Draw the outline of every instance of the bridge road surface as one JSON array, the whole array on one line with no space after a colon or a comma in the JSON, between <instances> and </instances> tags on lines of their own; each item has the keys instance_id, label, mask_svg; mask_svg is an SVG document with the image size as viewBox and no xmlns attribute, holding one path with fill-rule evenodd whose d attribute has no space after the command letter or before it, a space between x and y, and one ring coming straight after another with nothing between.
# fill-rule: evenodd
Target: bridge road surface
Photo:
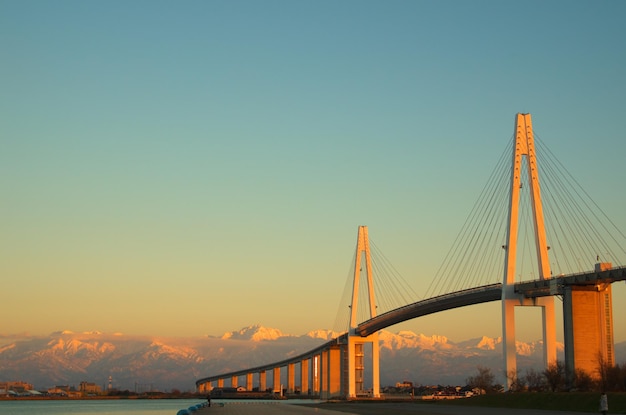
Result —
<instances>
[{"instance_id":1,"label":"bridge road surface","mask_svg":"<svg viewBox=\"0 0 626 415\"><path fill-rule=\"evenodd\" d=\"M349 414L356 415L409 415L580 415L585 413L580 412L526 409L495 408L432 404L396 403L344 403L314 404L308 405L277 403L263 403L233 403L215 404L210 407L204 408L194 413L200 415L330 415L345 415Z\"/></svg>"}]
</instances>

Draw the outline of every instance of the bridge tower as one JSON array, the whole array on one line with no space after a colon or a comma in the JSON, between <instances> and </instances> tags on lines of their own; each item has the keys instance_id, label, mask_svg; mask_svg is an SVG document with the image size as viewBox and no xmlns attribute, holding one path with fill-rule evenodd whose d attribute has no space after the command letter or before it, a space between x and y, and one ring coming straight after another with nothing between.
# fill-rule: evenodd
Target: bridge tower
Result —
<instances>
[{"instance_id":1,"label":"bridge tower","mask_svg":"<svg viewBox=\"0 0 626 415\"><path fill-rule=\"evenodd\" d=\"M556 335L554 305L554 300L552 296L529 299L514 292L517 247L519 214L519 207L522 167L523 162L527 162L528 181L533 218L535 242L540 279L551 279L551 273L548 255L549 246L547 245L536 156L532 126L531 115L518 113L516 117L515 130L515 141L513 153L509 207L507 243L504 247L505 252L504 278L502 292L502 318L503 350L507 380L507 385L510 389L512 380L510 375L517 373L515 326L515 306L538 306L542 308L544 363L546 367L556 362Z\"/></svg>"},{"instance_id":2,"label":"bridge tower","mask_svg":"<svg viewBox=\"0 0 626 415\"><path fill-rule=\"evenodd\" d=\"M357 314L359 303L359 288L363 256L365 260L365 267L367 279L368 305L371 319L376 316L376 309L373 276L367 226L359 226L358 233L352 295L350 310L350 326L347 338L346 351L344 361L345 370L343 372L347 382L341 382L349 388L343 394L348 398L354 398L365 393L364 386L364 366L365 362L364 345L368 343L372 345L372 393L373 397L380 397L379 354L379 344L378 331L364 338L355 332L358 325Z\"/></svg>"}]
</instances>

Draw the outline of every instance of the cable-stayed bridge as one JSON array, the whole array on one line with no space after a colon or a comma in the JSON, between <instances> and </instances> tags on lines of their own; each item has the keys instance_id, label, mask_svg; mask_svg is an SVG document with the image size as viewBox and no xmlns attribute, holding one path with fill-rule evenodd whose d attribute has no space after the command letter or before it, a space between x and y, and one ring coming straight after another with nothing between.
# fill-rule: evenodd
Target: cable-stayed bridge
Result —
<instances>
[{"instance_id":1,"label":"cable-stayed bridge","mask_svg":"<svg viewBox=\"0 0 626 415\"><path fill-rule=\"evenodd\" d=\"M197 389L204 392L223 387L225 379L236 389L241 377L245 377L245 389L283 391L281 370L287 370L287 392L300 391L303 396L318 396L323 399L336 398L355 398L370 390L373 397L380 396L378 331L398 323L447 310L489 302L499 301L502 305L503 366L509 387L517 375L515 340L515 308L528 306L541 307L542 315L544 365L556 363L555 297L562 299L566 373L570 380L576 371L584 371L593 376L600 363L614 365L612 283L626 280L626 267L620 266L626 253L622 247L623 235L572 177L561 164L553 162L554 157L547 149L537 150L530 114L517 114L512 142L501 158L446 258L433 279L424 298L410 292L408 282L382 283L398 293L400 304L387 305L384 311L379 309L381 299L394 295L381 296L374 289L374 275L381 273L372 257L367 227L359 226L353 272L349 280L351 287L344 294L349 310L342 334L310 351L281 361L228 373L210 375L196 381ZM371 385L365 385L365 367L371 374ZM595 258L593 270L585 270L590 258ZM272 384L268 389L267 372L271 373ZM541 170L542 186L538 183Z\"/></svg>"}]
</instances>

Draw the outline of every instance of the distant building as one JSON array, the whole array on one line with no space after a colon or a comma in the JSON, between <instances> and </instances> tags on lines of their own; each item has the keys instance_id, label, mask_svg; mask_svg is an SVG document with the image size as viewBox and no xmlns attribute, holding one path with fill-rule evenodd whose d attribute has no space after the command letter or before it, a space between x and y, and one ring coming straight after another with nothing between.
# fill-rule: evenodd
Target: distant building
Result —
<instances>
[{"instance_id":1,"label":"distant building","mask_svg":"<svg viewBox=\"0 0 626 415\"><path fill-rule=\"evenodd\" d=\"M74 386L62 385L58 385L54 387L47 390L48 395L55 396L66 396L72 398L79 398L82 396L82 392L78 391Z\"/></svg>"},{"instance_id":2,"label":"distant building","mask_svg":"<svg viewBox=\"0 0 626 415\"><path fill-rule=\"evenodd\" d=\"M98 385L94 383L83 381L82 381L79 386L79 391L80 391L82 395L94 395L101 394L102 390L102 388Z\"/></svg>"},{"instance_id":3,"label":"distant building","mask_svg":"<svg viewBox=\"0 0 626 415\"><path fill-rule=\"evenodd\" d=\"M34 389L33 385L29 383L21 381L10 381L8 382L0 382L0 393L5 394L9 394L9 391L20 394Z\"/></svg>"},{"instance_id":4,"label":"distant building","mask_svg":"<svg viewBox=\"0 0 626 415\"><path fill-rule=\"evenodd\" d=\"M69 391L69 386L55 386L51 388L48 388L47 391L48 395L57 396L67 396Z\"/></svg>"},{"instance_id":5,"label":"distant building","mask_svg":"<svg viewBox=\"0 0 626 415\"><path fill-rule=\"evenodd\" d=\"M395 387L398 388L413 388L413 382L409 381L404 381L402 382L397 382Z\"/></svg>"}]
</instances>

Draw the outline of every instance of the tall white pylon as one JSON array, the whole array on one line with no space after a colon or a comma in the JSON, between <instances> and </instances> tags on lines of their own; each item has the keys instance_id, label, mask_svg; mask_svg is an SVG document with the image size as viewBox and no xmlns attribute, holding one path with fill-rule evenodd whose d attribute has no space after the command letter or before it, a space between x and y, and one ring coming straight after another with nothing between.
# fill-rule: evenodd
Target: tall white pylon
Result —
<instances>
[{"instance_id":1,"label":"tall white pylon","mask_svg":"<svg viewBox=\"0 0 626 415\"><path fill-rule=\"evenodd\" d=\"M376 317L376 308L372 269L367 226L360 226L358 230L356 256L351 306L350 327L348 334L347 355L348 359L348 385L347 398L355 398L359 395L364 393L364 359L363 344L372 343L372 397L380 397L379 352L379 346L378 331L366 337L362 337L354 332L358 325L357 317L360 277L362 269L361 261L364 254L366 268L370 318Z\"/></svg>"},{"instance_id":2,"label":"tall white pylon","mask_svg":"<svg viewBox=\"0 0 626 415\"><path fill-rule=\"evenodd\" d=\"M365 257L368 293L370 314L370 318L376 317L375 292L374 294L373 278L367 226L359 226L358 232L356 253L355 268L354 272L352 298L350 308L351 306L350 331L355 330L358 324L357 319L358 300L360 276L362 269L361 261L364 254Z\"/></svg>"},{"instance_id":3,"label":"tall white pylon","mask_svg":"<svg viewBox=\"0 0 626 415\"><path fill-rule=\"evenodd\" d=\"M502 292L502 318L503 350L507 379L507 388L511 387L514 378L517 374L515 327L515 306L538 306L542 308L544 363L546 367L556 362L556 334L554 308L554 298L551 296L532 299L528 299L514 292L519 214L519 206L522 166L523 160L527 162L528 180L530 190L539 275L541 279L551 278L550 267L540 192L539 178L531 119L531 115L518 113L516 117L515 130L515 140L511 180L508 228L504 272L504 278Z\"/></svg>"}]
</instances>

